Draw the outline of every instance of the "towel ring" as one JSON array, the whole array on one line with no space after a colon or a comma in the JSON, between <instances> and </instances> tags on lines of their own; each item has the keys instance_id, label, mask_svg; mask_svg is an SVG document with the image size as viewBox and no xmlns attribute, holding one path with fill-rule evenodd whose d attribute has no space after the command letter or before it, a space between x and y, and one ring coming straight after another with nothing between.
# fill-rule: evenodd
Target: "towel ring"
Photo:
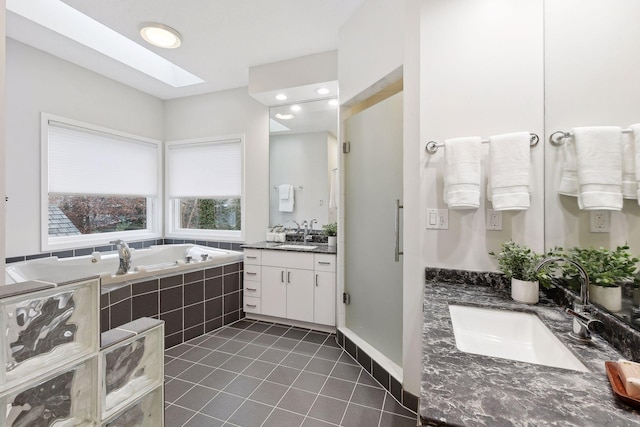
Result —
<instances>
[{"instance_id":1,"label":"towel ring","mask_svg":"<svg viewBox=\"0 0 640 427\"><path fill-rule=\"evenodd\" d=\"M551 145L558 147L563 145L564 143L564 139L570 137L570 133L569 133L562 131L554 131L549 137L549 141Z\"/></svg>"},{"instance_id":2,"label":"towel ring","mask_svg":"<svg viewBox=\"0 0 640 427\"><path fill-rule=\"evenodd\" d=\"M426 145L425 150L430 154L435 154L438 150L439 147L444 147L444 143L438 143L435 141L429 141ZM534 133L530 133L530 147L534 147L538 144L539 140L539 136ZM481 143L489 143L489 139L481 140Z\"/></svg>"}]
</instances>

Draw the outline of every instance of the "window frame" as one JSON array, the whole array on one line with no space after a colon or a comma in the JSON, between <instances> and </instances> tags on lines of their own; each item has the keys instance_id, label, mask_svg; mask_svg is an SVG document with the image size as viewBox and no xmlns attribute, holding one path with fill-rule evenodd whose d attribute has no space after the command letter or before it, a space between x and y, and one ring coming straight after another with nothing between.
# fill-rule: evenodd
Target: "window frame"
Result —
<instances>
[{"instance_id":1,"label":"window frame","mask_svg":"<svg viewBox=\"0 0 640 427\"><path fill-rule=\"evenodd\" d=\"M245 232L246 228L245 219L246 214L245 203L245 181L245 133L211 137L181 140L165 141L164 166L165 173L164 181L165 225L165 237L177 239L210 240L237 242L241 242L245 240ZM186 229L179 226L180 210L180 199L171 199L169 195L169 182L170 176L168 167L169 159L169 151L171 146L205 143L226 143L234 139L240 139L240 165L241 171L240 175L241 183L240 205L241 209L241 230L235 230Z\"/></svg>"},{"instance_id":2,"label":"window frame","mask_svg":"<svg viewBox=\"0 0 640 427\"><path fill-rule=\"evenodd\" d=\"M76 248L86 246L96 246L109 245L109 241L116 239L122 239L128 241L155 239L162 237L162 198L163 194L162 187L163 183L162 176L163 156L162 141L111 129L47 113L41 113L41 188L40 219L41 251L47 251ZM62 124L87 130L149 143L156 145L158 154L157 163L157 197L147 197L147 228L143 230L135 230L67 236L50 237L48 233L49 217L48 209L49 197L49 168L48 159L49 149L48 130L51 120ZM103 194L92 194L100 197Z\"/></svg>"}]
</instances>

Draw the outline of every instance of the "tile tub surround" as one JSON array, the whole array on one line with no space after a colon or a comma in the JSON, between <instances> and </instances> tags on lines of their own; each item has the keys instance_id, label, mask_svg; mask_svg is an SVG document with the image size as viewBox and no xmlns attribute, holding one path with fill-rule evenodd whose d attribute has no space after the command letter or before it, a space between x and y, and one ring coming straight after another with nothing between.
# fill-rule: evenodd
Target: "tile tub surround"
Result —
<instances>
[{"instance_id":1,"label":"tile tub surround","mask_svg":"<svg viewBox=\"0 0 640 427\"><path fill-rule=\"evenodd\" d=\"M165 375L166 425L174 427L216 426L267 427L359 426L376 427L412 427L416 425L416 414L405 409L369 374L353 359L336 344L335 335L317 331L266 322L245 319L172 348L165 352Z\"/></svg>"},{"instance_id":2,"label":"tile tub surround","mask_svg":"<svg viewBox=\"0 0 640 427\"><path fill-rule=\"evenodd\" d=\"M139 281L111 288L103 288L101 296L101 331L103 332L142 317L150 317L165 321L165 347L168 348L243 318L242 301L243 262L237 262L203 270L198 270L170 276L143 279Z\"/></svg>"},{"instance_id":3,"label":"tile tub surround","mask_svg":"<svg viewBox=\"0 0 640 427\"><path fill-rule=\"evenodd\" d=\"M601 338L595 335L591 344L578 344L566 337L571 328L571 317L544 295L538 305L530 306L516 303L510 299L508 291L454 280L440 281L441 274L427 274L434 279L425 283L424 302L422 387L419 412L424 425L505 426L557 425L581 427L598 426L640 426L640 413L619 402L613 395L605 372L604 361L617 359L621 356ZM570 348L591 371L585 373L461 352L456 347L448 307L451 303L495 307L503 309L535 312L566 346ZM471 272L464 277L472 277Z\"/></svg>"}]
</instances>

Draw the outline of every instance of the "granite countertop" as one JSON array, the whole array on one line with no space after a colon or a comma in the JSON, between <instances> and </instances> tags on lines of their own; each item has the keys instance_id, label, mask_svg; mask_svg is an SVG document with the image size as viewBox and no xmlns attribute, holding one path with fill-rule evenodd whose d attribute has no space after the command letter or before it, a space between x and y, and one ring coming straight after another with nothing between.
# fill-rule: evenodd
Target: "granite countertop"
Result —
<instances>
[{"instance_id":1,"label":"granite countertop","mask_svg":"<svg viewBox=\"0 0 640 427\"><path fill-rule=\"evenodd\" d=\"M640 426L640 412L622 403L613 395L603 363L608 360L617 360L622 356L605 341L595 334L590 344L578 344L568 337L572 323L571 317L552 301L541 295L541 300L537 305L529 306L512 301L506 291L479 285L433 281L425 284L424 300L423 349L420 416L424 425L483 426L562 426L589 427ZM520 311L534 312L583 363L592 372L581 372L462 352L456 348L448 304L484 306Z\"/></svg>"},{"instance_id":2,"label":"granite countertop","mask_svg":"<svg viewBox=\"0 0 640 427\"><path fill-rule=\"evenodd\" d=\"M281 251L287 251L308 253L329 254L336 254L338 249L334 246L329 246L325 243L310 243L294 242L288 241L283 243L262 241L255 243L242 245L243 248L256 249L271 249ZM314 249L297 249L293 246L318 246ZM287 248L282 248L281 245L291 246Z\"/></svg>"}]
</instances>

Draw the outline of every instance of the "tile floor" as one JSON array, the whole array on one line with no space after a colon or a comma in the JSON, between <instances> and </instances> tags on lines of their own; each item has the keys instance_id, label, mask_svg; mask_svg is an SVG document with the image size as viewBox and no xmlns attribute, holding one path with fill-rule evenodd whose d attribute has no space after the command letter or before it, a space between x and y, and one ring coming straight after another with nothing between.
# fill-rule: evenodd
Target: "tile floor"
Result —
<instances>
[{"instance_id":1,"label":"tile floor","mask_svg":"<svg viewBox=\"0 0 640 427\"><path fill-rule=\"evenodd\" d=\"M252 321L245 319L169 349L165 353L165 426L170 427L215 427L222 426L261 427L315 427L332 426L403 427L416 426L416 415L402 406L344 351L336 344L334 335L276 324Z\"/></svg>"}]
</instances>

